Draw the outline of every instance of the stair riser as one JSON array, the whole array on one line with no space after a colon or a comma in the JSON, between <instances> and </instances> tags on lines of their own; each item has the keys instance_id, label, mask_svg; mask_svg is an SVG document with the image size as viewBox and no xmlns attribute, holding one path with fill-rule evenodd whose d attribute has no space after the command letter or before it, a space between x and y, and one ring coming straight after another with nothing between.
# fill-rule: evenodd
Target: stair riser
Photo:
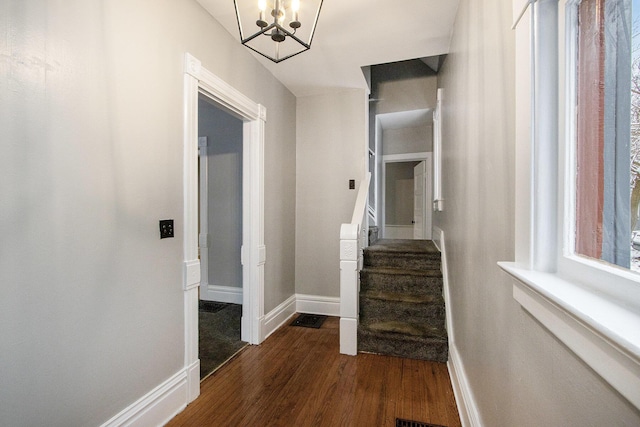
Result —
<instances>
[{"instance_id":1,"label":"stair riser","mask_svg":"<svg viewBox=\"0 0 640 427\"><path fill-rule=\"evenodd\" d=\"M364 257L364 265L374 267L384 267L414 270L441 270L441 265L439 253L437 256L427 254L422 254L418 255L412 254L403 254L371 253L365 252Z\"/></svg>"},{"instance_id":2,"label":"stair riser","mask_svg":"<svg viewBox=\"0 0 640 427\"><path fill-rule=\"evenodd\" d=\"M380 291L420 295L427 295L442 296L443 283L442 278L425 276L421 276L398 274L391 274L368 272L363 270L360 275L361 279L361 291Z\"/></svg>"},{"instance_id":3,"label":"stair riser","mask_svg":"<svg viewBox=\"0 0 640 427\"><path fill-rule=\"evenodd\" d=\"M379 300L360 297L360 322L365 325L373 323L384 322L396 320L409 321L437 329L444 332L445 322L445 308L443 302L439 303L420 304L392 301Z\"/></svg>"},{"instance_id":4,"label":"stair riser","mask_svg":"<svg viewBox=\"0 0 640 427\"><path fill-rule=\"evenodd\" d=\"M358 332L358 350L367 352L407 358L433 361L437 362L446 363L448 359L448 345L446 341L423 343L425 342L412 341L395 338L383 338L370 334Z\"/></svg>"}]
</instances>

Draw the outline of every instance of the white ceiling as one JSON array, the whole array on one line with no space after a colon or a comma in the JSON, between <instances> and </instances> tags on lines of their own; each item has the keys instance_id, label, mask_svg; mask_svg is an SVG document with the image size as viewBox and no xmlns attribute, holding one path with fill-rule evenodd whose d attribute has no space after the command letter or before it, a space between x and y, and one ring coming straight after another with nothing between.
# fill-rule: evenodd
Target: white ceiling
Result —
<instances>
[{"instance_id":1,"label":"white ceiling","mask_svg":"<svg viewBox=\"0 0 640 427\"><path fill-rule=\"evenodd\" d=\"M450 38L459 0L324 0L311 50L277 64L251 52L273 75L298 97L322 93L347 88L366 88L366 83L360 68L364 66L432 56L448 53ZM240 42L233 1L229 0L197 0L201 5ZM257 2L258 0L237 0Z\"/></svg>"}]
</instances>

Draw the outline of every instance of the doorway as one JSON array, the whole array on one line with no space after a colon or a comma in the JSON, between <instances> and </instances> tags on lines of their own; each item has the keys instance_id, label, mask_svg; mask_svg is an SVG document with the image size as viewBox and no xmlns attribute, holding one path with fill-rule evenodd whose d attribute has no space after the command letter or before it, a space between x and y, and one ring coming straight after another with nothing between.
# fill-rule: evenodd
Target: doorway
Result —
<instances>
[{"instance_id":1,"label":"doorway","mask_svg":"<svg viewBox=\"0 0 640 427\"><path fill-rule=\"evenodd\" d=\"M184 92L184 158L184 193L183 250L184 326L185 374L186 378L187 402L193 401L200 393L200 361L198 357L198 311L201 276L199 254L198 189L198 99L200 94L204 94L216 106L242 122L242 247L241 251L242 269L242 306L241 339L251 344L260 344L264 339L263 325L264 311L264 269L266 261L266 248L264 244L264 146L266 109L241 93L203 67L198 59L187 53L185 57Z\"/></svg>"},{"instance_id":2,"label":"doorway","mask_svg":"<svg viewBox=\"0 0 640 427\"><path fill-rule=\"evenodd\" d=\"M382 167L382 237L389 239L431 239L432 213L428 202L432 196L432 175L431 152L383 156Z\"/></svg>"},{"instance_id":3,"label":"doorway","mask_svg":"<svg viewBox=\"0 0 640 427\"><path fill-rule=\"evenodd\" d=\"M198 100L199 208L199 254L201 275L198 317L200 376L203 380L247 344L241 338L242 296L243 288L241 254L242 246L242 168L243 164L242 145L242 121L219 108L205 94L200 94Z\"/></svg>"}]
</instances>

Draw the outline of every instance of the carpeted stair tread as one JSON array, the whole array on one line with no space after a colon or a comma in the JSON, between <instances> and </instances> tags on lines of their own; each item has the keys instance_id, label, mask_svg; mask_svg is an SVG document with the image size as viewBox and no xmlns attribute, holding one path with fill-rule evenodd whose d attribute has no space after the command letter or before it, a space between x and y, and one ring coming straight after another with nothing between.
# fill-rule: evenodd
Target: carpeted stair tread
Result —
<instances>
[{"instance_id":1,"label":"carpeted stair tread","mask_svg":"<svg viewBox=\"0 0 640 427\"><path fill-rule=\"evenodd\" d=\"M439 253L434 254L428 253L385 252L381 251L370 250L366 248L363 259L363 263L365 267L377 267L396 268L412 270L441 270L441 262Z\"/></svg>"},{"instance_id":2,"label":"carpeted stair tread","mask_svg":"<svg viewBox=\"0 0 640 427\"><path fill-rule=\"evenodd\" d=\"M395 335L402 336L407 336L417 338L434 338L447 340L446 331L442 328L430 327L420 323L400 321L394 320L396 321L387 321L368 324L363 324L363 330L367 330L374 333L380 333L380 336L391 336Z\"/></svg>"},{"instance_id":3,"label":"carpeted stair tread","mask_svg":"<svg viewBox=\"0 0 640 427\"><path fill-rule=\"evenodd\" d=\"M435 303L444 303L442 296L429 294L414 294L390 292L379 290L368 290L360 293L360 296L364 298L389 301L420 304Z\"/></svg>"},{"instance_id":4,"label":"carpeted stair tread","mask_svg":"<svg viewBox=\"0 0 640 427\"><path fill-rule=\"evenodd\" d=\"M446 363L448 359L448 343L446 338L418 336L392 332L379 332L370 330L363 328L359 328L358 333L358 351L415 359L425 360Z\"/></svg>"},{"instance_id":5,"label":"carpeted stair tread","mask_svg":"<svg viewBox=\"0 0 640 427\"><path fill-rule=\"evenodd\" d=\"M393 269L363 269L360 273L361 292L376 291L380 291L392 293L403 293L417 295L442 295L443 280L440 274L416 274L408 273Z\"/></svg>"},{"instance_id":6,"label":"carpeted stair tread","mask_svg":"<svg viewBox=\"0 0 640 427\"><path fill-rule=\"evenodd\" d=\"M409 321L417 324L421 324L429 328L436 328L444 331L445 325L444 317L445 311L444 302L426 303L411 303L399 301L394 301L374 299L367 299L361 296L360 299L360 323L364 325L369 325L374 323L394 321L395 320L404 322Z\"/></svg>"},{"instance_id":7,"label":"carpeted stair tread","mask_svg":"<svg viewBox=\"0 0 640 427\"><path fill-rule=\"evenodd\" d=\"M367 250L371 253L376 253L380 252L389 253L411 253L423 255L433 255L438 257L440 256L440 252L432 241L428 240L388 239L380 239L373 245L368 247Z\"/></svg>"},{"instance_id":8,"label":"carpeted stair tread","mask_svg":"<svg viewBox=\"0 0 640 427\"><path fill-rule=\"evenodd\" d=\"M388 267L375 267L368 266L361 268L366 274L374 274L397 275L423 276L430 277L442 277L442 273L440 269L407 269Z\"/></svg>"}]
</instances>

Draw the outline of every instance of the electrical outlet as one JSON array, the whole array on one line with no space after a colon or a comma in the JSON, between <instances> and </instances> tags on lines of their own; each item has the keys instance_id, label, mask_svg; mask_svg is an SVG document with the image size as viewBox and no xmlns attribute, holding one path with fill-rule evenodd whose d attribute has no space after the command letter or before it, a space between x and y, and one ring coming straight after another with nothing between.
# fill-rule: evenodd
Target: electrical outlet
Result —
<instances>
[{"instance_id":1,"label":"electrical outlet","mask_svg":"<svg viewBox=\"0 0 640 427\"><path fill-rule=\"evenodd\" d=\"M167 220L160 220L159 223L160 233L160 237L161 239L166 238L173 238L174 236L174 228L173 219L169 219Z\"/></svg>"}]
</instances>

